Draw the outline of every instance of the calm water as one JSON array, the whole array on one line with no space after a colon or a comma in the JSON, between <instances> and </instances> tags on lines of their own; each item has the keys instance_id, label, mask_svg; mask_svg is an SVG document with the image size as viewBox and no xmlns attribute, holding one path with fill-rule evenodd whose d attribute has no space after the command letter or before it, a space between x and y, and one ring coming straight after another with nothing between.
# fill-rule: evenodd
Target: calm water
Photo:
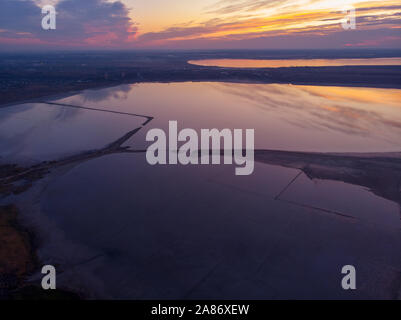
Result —
<instances>
[{"instance_id":1,"label":"calm water","mask_svg":"<svg viewBox=\"0 0 401 320\"><path fill-rule=\"evenodd\" d=\"M142 84L118 87L96 91L87 91L82 94L60 100L61 102L87 106L94 106L121 111L138 113L156 117L147 127L163 128L167 130L168 120L177 120L179 128L193 128L197 130L204 128L255 128L255 143L257 148L299 151L356 152L401 151L401 90L364 88L301 86L274 84L193 83L173 83L171 84ZM131 142L138 147L145 147L144 131Z\"/></svg>"},{"instance_id":2,"label":"calm water","mask_svg":"<svg viewBox=\"0 0 401 320\"><path fill-rule=\"evenodd\" d=\"M187 61L191 64L203 66L212 66L232 68L269 68L292 67L310 67L333 66L353 66L364 65L362 66L371 65L401 65L401 58L369 58L367 59L296 59L274 60L239 59L217 59L195 60Z\"/></svg>"},{"instance_id":3,"label":"calm water","mask_svg":"<svg viewBox=\"0 0 401 320\"><path fill-rule=\"evenodd\" d=\"M101 147L117 139L130 130L138 127L143 123L144 118L129 115L106 112L114 111L155 117L146 128L153 127L167 129L169 120L177 120L179 128L193 128L197 130L204 128L255 129L255 148L296 151L349 152L401 151L401 90L387 89L335 87L300 86L277 84L190 83L173 83L171 84L149 84L125 85L107 89L86 91L81 94L58 100L55 102L100 109L104 110L92 110L45 104L26 104L0 108L0 161L12 161L19 159L49 160L70 154ZM129 141L130 145L140 148L146 147L145 136L146 130L142 131Z\"/></svg>"},{"instance_id":4,"label":"calm water","mask_svg":"<svg viewBox=\"0 0 401 320\"><path fill-rule=\"evenodd\" d=\"M399 275L401 240L398 204L374 195L364 188L339 181L312 180L298 169L256 163L254 175L242 177L235 176L233 166L149 166L143 153L128 153L104 156L77 164L51 177L39 194L33 194L35 212L30 208L24 210L24 217L41 230L42 245L39 251L39 258L62 269L57 279L59 285L81 290L93 297L128 299L193 298L197 299L338 298L388 297L388 289ZM167 128L168 120L177 120L180 128L255 128L256 148L288 150L355 152L401 151L401 90L384 89L218 83L184 83L122 85L106 89L85 91L80 94L55 100L59 103L152 116L153 120L125 144L134 149L146 148L145 135L150 128ZM25 104L1 109L0 145L3 159L30 157L37 159L63 155L103 146L117 139L129 131L142 125L143 118L100 111L38 104ZM351 264L362 270L357 279L366 285L356 293L345 292L339 284L339 270L345 264ZM338 211L351 217L338 216Z\"/></svg>"},{"instance_id":5,"label":"calm water","mask_svg":"<svg viewBox=\"0 0 401 320\"><path fill-rule=\"evenodd\" d=\"M49 237L39 254L44 260L63 267L64 273L58 277L58 283L84 289L95 296L125 299L148 299L265 298L328 297L346 298L350 295L339 286L337 278L342 266L348 262L368 270L359 276L359 281L373 284L353 297L384 296L388 281L382 281L401 261L399 253L401 247L399 209L396 204L373 195L363 188L338 182L312 181L303 174L283 195L283 202L274 199L297 174L298 170L256 163L254 176L236 177L232 166L148 166L143 154L117 154L85 162L71 170L48 185L41 198L42 224ZM350 215L356 219L346 219L331 213L331 209ZM384 262L380 264L366 264L371 260Z\"/></svg>"},{"instance_id":6,"label":"calm water","mask_svg":"<svg viewBox=\"0 0 401 320\"><path fill-rule=\"evenodd\" d=\"M0 108L0 161L9 163L16 161L27 163L51 160L89 150L100 148L115 140L134 127L139 127L144 120L138 117L129 116L101 111L91 111L84 109L58 106L41 103L31 103L22 105Z\"/></svg>"}]
</instances>

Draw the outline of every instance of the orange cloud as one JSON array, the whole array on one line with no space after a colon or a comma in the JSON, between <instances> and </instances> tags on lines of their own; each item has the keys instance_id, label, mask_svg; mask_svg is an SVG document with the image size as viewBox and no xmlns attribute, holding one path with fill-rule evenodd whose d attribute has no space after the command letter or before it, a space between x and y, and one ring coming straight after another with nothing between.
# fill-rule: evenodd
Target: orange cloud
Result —
<instances>
[{"instance_id":1,"label":"orange cloud","mask_svg":"<svg viewBox=\"0 0 401 320\"><path fill-rule=\"evenodd\" d=\"M144 33L138 35L139 45L161 45L173 42L196 40L207 40L224 41L249 39L261 37L282 36L296 34L300 36L305 35L325 36L331 33L344 31L340 25L344 18L343 6L333 7L323 5L326 1L310 1L307 10L302 8L293 1L270 1L268 6L263 8L260 1L235 1L221 0L219 8L210 13L224 15L211 18L201 23L192 23L181 26L176 26L162 30L158 32ZM396 31L401 21L401 5L395 1L386 1L382 2L355 2L357 17L357 30L367 30L388 28ZM359 43L366 43L366 46L376 46L382 44L373 39L360 41ZM385 35L386 41L398 41L397 36ZM348 46L359 46L353 43L347 42ZM277 12L269 14L264 14L265 11ZM282 3L287 3L287 7L282 7Z\"/></svg>"}]
</instances>

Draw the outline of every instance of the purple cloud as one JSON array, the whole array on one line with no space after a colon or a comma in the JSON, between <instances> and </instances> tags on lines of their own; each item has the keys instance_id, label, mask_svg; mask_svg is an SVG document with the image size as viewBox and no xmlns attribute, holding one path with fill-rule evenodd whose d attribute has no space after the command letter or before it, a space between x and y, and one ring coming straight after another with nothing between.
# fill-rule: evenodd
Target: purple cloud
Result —
<instances>
[{"instance_id":1,"label":"purple cloud","mask_svg":"<svg viewBox=\"0 0 401 320\"><path fill-rule=\"evenodd\" d=\"M56 5L57 19L57 26L56 30L42 30L41 25L42 16L41 9L33 0L2 0L0 14L0 41L4 43L18 43L18 39L28 39L35 40L38 45L59 47L60 46L76 47L87 46L121 46L130 41L136 33L137 29L134 23L130 20L128 8L120 1L109 2L104 0L62 0Z\"/></svg>"}]
</instances>

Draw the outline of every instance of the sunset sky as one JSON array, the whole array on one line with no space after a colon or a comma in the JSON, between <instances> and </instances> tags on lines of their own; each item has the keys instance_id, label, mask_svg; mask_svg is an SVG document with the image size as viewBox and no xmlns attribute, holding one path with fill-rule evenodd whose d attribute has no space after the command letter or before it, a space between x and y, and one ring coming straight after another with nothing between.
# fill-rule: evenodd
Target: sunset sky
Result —
<instances>
[{"instance_id":1,"label":"sunset sky","mask_svg":"<svg viewBox=\"0 0 401 320\"><path fill-rule=\"evenodd\" d=\"M400 1L306 0L205 0L201 1L183 0L107 0L0 0L0 45L3 50L25 48L39 49L66 48L121 49L150 48L186 49L251 48L261 49L296 48L344 48L348 47L401 48L401 5ZM57 15L57 30L41 30L41 7L44 3L56 5ZM344 18L343 10L352 4L356 9L356 30L344 30L341 25Z\"/></svg>"}]
</instances>

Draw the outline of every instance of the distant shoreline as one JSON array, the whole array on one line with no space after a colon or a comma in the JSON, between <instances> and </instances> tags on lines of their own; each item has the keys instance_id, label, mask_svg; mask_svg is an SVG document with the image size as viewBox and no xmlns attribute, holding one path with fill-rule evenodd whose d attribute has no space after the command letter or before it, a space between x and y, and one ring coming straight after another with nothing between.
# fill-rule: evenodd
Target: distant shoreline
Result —
<instances>
[{"instance_id":1,"label":"distant shoreline","mask_svg":"<svg viewBox=\"0 0 401 320\"><path fill-rule=\"evenodd\" d=\"M283 82L263 81L241 80L235 79L229 80L186 80L173 79L170 81L135 81L131 82L129 81L113 82L109 84L102 83L89 86L81 86L78 84L74 87L69 86L67 91L62 88L49 88L50 93L45 90L35 91L28 94L25 91L23 95L18 94L12 99L3 98L0 102L0 108L23 103L34 103L43 100L51 100L65 98L79 93L85 90L98 90L116 87L122 85L129 85L143 83L168 83L191 82L214 82L231 83L254 84L288 84L300 86L310 86L333 87L348 87L367 88L390 89L401 89L401 84L395 83L392 84L388 83L384 84L368 83L358 84L330 82L319 82L315 81L303 82Z\"/></svg>"}]
</instances>

